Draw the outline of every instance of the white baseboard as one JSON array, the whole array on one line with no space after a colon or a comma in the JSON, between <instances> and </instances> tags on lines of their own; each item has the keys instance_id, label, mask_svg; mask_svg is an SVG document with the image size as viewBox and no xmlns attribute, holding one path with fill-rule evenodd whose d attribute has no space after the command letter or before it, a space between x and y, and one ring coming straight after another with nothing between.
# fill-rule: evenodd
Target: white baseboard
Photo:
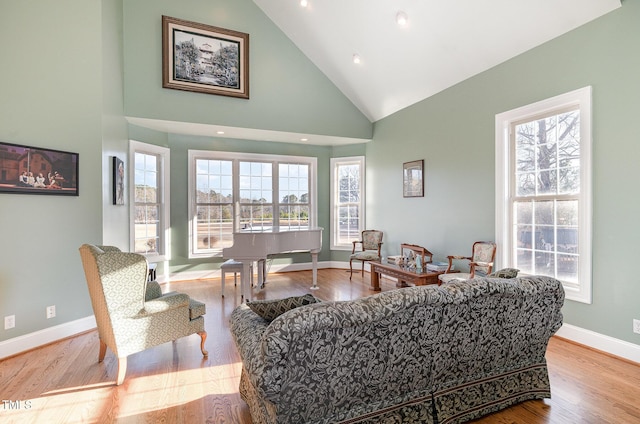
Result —
<instances>
[{"instance_id":1,"label":"white baseboard","mask_svg":"<svg viewBox=\"0 0 640 424\"><path fill-rule=\"evenodd\" d=\"M87 317L48 328L0 342L0 359L15 355L80 333L91 330L96 328L96 324L95 317L92 315Z\"/></svg>"},{"instance_id":2,"label":"white baseboard","mask_svg":"<svg viewBox=\"0 0 640 424\"><path fill-rule=\"evenodd\" d=\"M634 362L640 363L640 345L635 344L618 339L568 324L563 324L556 334L558 336L587 346Z\"/></svg>"}]
</instances>

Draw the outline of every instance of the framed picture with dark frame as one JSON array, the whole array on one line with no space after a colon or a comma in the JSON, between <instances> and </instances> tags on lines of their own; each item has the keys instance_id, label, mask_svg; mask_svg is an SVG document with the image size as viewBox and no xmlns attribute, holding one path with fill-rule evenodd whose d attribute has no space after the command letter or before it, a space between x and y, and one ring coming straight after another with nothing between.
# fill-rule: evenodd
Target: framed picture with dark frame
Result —
<instances>
[{"instance_id":1,"label":"framed picture with dark frame","mask_svg":"<svg viewBox=\"0 0 640 424\"><path fill-rule=\"evenodd\" d=\"M125 174L124 162L120 159L114 155L113 160L113 194L113 205L125 205L125 190L124 186Z\"/></svg>"},{"instance_id":2,"label":"framed picture with dark frame","mask_svg":"<svg viewBox=\"0 0 640 424\"><path fill-rule=\"evenodd\" d=\"M79 176L79 154L64 151L0 142L0 193L36 194L55 195L78 196Z\"/></svg>"},{"instance_id":3,"label":"framed picture with dark frame","mask_svg":"<svg viewBox=\"0 0 640 424\"><path fill-rule=\"evenodd\" d=\"M162 16L163 87L167 88L235 97L249 99L249 34L170 17Z\"/></svg>"},{"instance_id":4,"label":"framed picture with dark frame","mask_svg":"<svg viewBox=\"0 0 640 424\"><path fill-rule=\"evenodd\" d=\"M423 172L424 160L415 160L417 161L405 162L403 165L403 197L424 197L424 181Z\"/></svg>"}]
</instances>

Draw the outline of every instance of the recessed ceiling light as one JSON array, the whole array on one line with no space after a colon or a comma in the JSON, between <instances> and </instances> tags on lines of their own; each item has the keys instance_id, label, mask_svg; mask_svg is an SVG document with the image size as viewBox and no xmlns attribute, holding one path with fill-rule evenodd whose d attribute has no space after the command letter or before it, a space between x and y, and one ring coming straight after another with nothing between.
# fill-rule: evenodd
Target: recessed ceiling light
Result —
<instances>
[{"instance_id":1,"label":"recessed ceiling light","mask_svg":"<svg viewBox=\"0 0 640 424\"><path fill-rule=\"evenodd\" d=\"M396 21L398 25L402 26L406 26L408 23L408 18L407 14L403 11L399 11L396 16Z\"/></svg>"},{"instance_id":2,"label":"recessed ceiling light","mask_svg":"<svg viewBox=\"0 0 640 424\"><path fill-rule=\"evenodd\" d=\"M216 131L218 132L216 133L221 135L225 133L224 131Z\"/></svg>"},{"instance_id":3,"label":"recessed ceiling light","mask_svg":"<svg viewBox=\"0 0 640 424\"><path fill-rule=\"evenodd\" d=\"M358 64L362 63L361 62L361 59L359 55L358 54L354 54L353 57L353 63Z\"/></svg>"},{"instance_id":4,"label":"recessed ceiling light","mask_svg":"<svg viewBox=\"0 0 640 424\"><path fill-rule=\"evenodd\" d=\"M301 138L300 141L304 142L308 141L308 138Z\"/></svg>"},{"instance_id":5,"label":"recessed ceiling light","mask_svg":"<svg viewBox=\"0 0 640 424\"><path fill-rule=\"evenodd\" d=\"M308 1L306 0L300 0L300 6L303 7L307 7L308 5Z\"/></svg>"}]
</instances>

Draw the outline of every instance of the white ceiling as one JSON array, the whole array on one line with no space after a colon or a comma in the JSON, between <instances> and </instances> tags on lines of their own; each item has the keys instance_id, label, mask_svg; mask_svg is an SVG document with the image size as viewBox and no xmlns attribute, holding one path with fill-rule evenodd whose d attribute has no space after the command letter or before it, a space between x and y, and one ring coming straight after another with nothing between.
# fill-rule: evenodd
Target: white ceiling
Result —
<instances>
[{"instance_id":1,"label":"white ceiling","mask_svg":"<svg viewBox=\"0 0 640 424\"><path fill-rule=\"evenodd\" d=\"M309 0L307 8L300 6L300 0L253 0L264 12L337 87L373 122L424 99L607 13L621 6L620 0ZM404 28L396 24L397 11L405 11L410 22ZM361 63L357 65L351 60L354 54L361 56Z\"/></svg>"}]
</instances>

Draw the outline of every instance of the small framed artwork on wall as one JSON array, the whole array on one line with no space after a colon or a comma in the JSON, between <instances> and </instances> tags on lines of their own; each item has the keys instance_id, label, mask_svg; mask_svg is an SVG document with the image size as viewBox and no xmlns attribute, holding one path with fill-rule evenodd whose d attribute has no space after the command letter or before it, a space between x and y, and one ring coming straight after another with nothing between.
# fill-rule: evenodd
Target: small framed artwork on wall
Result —
<instances>
[{"instance_id":1,"label":"small framed artwork on wall","mask_svg":"<svg viewBox=\"0 0 640 424\"><path fill-rule=\"evenodd\" d=\"M125 171L124 163L120 158L113 156L113 205L125 205L125 187L124 189Z\"/></svg>"},{"instance_id":2,"label":"small framed artwork on wall","mask_svg":"<svg viewBox=\"0 0 640 424\"><path fill-rule=\"evenodd\" d=\"M415 161L407 162L403 164L403 197L424 197L424 183L423 172L424 160L417 160Z\"/></svg>"}]
</instances>

